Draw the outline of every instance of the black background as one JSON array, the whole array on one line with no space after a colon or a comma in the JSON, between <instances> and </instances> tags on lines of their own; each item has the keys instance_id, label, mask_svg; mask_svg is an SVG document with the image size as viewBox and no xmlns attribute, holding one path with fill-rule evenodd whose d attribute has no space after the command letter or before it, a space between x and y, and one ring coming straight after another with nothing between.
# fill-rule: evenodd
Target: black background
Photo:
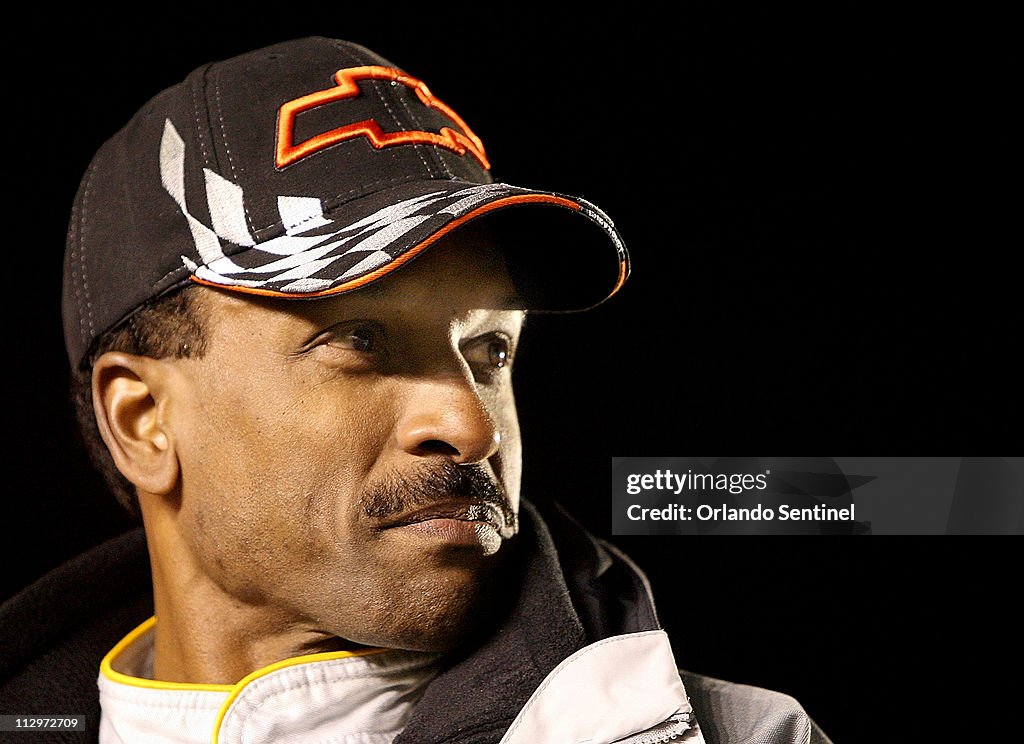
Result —
<instances>
[{"instance_id":1,"label":"black background","mask_svg":"<svg viewBox=\"0 0 1024 744\"><path fill-rule=\"evenodd\" d=\"M130 526L93 476L73 437L59 309L64 232L76 185L95 149L149 97L203 63L292 37L319 34L361 42L424 81L482 136L498 180L585 196L608 211L623 233L633 255L634 274L615 300L584 316L532 317L516 370L526 457L525 495L562 500L594 531L609 536L611 456L673 456L695 451L881 455L1008 455L1021 453L1019 187L1018 49L1010 46L1010 19L981 13L899 12L852 3L741 9L690 3L670 12L563 4L501 10L448 3L357 11L336 5L224 13L165 5L149 20L117 14L26 13L8 26L23 45L5 49L7 407L7 534L1 595L9 595L58 563ZM983 726L1007 720L1019 647L1019 618L1008 602L1019 593L1019 543L1003 537L614 538L648 572L680 666L705 674L782 690L796 696L837 742L975 737Z\"/></svg>"}]
</instances>

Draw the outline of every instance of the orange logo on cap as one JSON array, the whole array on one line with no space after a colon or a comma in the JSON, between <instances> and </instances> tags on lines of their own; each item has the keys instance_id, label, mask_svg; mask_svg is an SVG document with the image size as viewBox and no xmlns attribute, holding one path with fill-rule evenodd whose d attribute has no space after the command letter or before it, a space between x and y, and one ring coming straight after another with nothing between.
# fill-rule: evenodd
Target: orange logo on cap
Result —
<instances>
[{"instance_id":1,"label":"orange logo on cap","mask_svg":"<svg viewBox=\"0 0 1024 744\"><path fill-rule=\"evenodd\" d=\"M283 168L341 141L363 136L377 149L397 145L423 143L446 148L461 155L468 152L476 158L485 169L490 168L482 142L453 110L434 97L423 82L396 69L379 66L363 66L339 70L335 74L336 86L300 97L282 105L279 111L276 150L276 166ZM346 125L312 137L298 144L293 142L295 118L300 113L336 101L355 97L361 94L356 82L365 79L394 81L412 88L421 102L428 107L439 111L449 118L461 131L443 126L438 133L421 130L384 132L375 120L370 119Z\"/></svg>"}]
</instances>

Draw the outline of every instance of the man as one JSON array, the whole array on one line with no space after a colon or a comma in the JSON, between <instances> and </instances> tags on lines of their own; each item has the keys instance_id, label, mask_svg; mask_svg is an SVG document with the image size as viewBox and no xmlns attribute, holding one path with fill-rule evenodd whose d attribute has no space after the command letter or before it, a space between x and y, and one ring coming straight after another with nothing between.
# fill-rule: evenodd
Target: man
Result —
<instances>
[{"instance_id":1,"label":"man","mask_svg":"<svg viewBox=\"0 0 1024 744\"><path fill-rule=\"evenodd\" d=\"M70 222L64 281L65 334L84 431L114 493L143 521L144 533L117 539L48 578L2 609L3 628L22 626L32 617L57 618L30 640L9 639L4 694L16 705L86 705L83 678L98 678L101 717L86 715L101 741L618 742L825 742L798 704L787 696L679 672L643 574L615 548L589 535L553 505L519 499L521 457L511 372L527 311L584 310L614 295L630 273L626 247L606 214L582 199L493 183L484 145L466 122L419 80L363 47L346 42L310 37L205 66L146 104L97 154L82 181ZM96 601L64 613L59 587L85 575L94 582ZM148 551L152 596L132 587Z\"/></svg>"}]
</instances>

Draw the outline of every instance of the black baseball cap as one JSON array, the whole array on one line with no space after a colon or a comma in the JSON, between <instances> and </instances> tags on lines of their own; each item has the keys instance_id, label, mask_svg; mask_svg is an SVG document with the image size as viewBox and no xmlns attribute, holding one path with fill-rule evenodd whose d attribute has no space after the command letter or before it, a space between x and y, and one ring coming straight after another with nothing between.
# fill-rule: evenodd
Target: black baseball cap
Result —
<instances>
[{"instance_id":1,"label":"black baseball cap","mask_svg":"<svg viewBox=\"0 0 1024 744\"><path fill-rule=\"evenodd\" d=\"M354 290L389 274L468 221L486 221L501 236L507 263L525 309L570 312L595 306L614 294L629 275L629 257L620 235L605 213L582 198L495 182L483 143L462 118L421 81L364 47L346 41L313 37L281 43L201 67L145 104L95 155L81 182L72 211L64 264L63 313L66 346L72 367L80 366L96 340L149 301L194 282L245 293L300 299L317 298Z\"/></svg>"}]
</instances>

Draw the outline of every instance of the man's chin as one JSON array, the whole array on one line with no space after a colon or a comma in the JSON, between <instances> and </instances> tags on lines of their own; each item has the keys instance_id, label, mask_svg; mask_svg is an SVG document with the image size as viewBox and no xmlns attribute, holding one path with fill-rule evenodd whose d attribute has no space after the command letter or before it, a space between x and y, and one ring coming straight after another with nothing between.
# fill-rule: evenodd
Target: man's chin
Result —
<instances>
[{"instance_id":1,"label":"man's chin","mask_svg":"<svg viewBox=\"0 0 1024 744\"><path fill-rule=\"evenodd\" d=\"M343 636L365 645L425 652L449 652L472 642L473 638L499 623L510 593L503 577L501 557L509 551L503 548L496 554L481 558L478 548L475 552L466 549L446 551L441 555L425 556L409 569L401 572L402 579L395 581L372 604L370 622L361 625L360 632Z\"/></svg>"}]
</instances>

